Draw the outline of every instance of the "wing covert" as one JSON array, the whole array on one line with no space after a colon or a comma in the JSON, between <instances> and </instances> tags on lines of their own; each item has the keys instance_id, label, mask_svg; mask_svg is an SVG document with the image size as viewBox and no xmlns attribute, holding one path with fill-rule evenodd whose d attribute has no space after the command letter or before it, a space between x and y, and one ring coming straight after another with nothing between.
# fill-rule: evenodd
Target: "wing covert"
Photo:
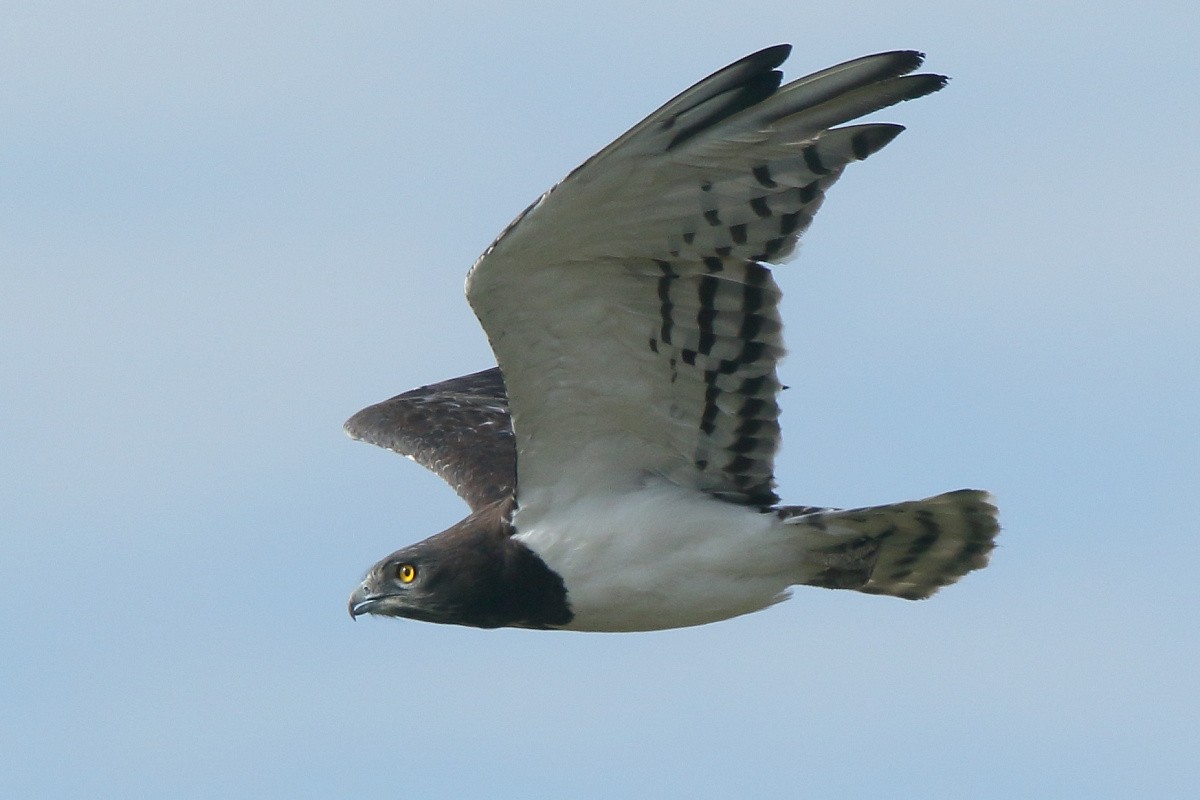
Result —
<instances>
[{"instance_id":1,"label":"wing covert","mask_svg":"<svg viewBox=\"0 0 1200 800\"><path fill-rule=\"evenodd\" d=\"M344 429L352 438L380 446L411 458L443 479L476 511L497 501L511 496L514 490L516 454L504 382L498 367L415 389L361 410L345 422Z\"/></svg>"}]
</instances>

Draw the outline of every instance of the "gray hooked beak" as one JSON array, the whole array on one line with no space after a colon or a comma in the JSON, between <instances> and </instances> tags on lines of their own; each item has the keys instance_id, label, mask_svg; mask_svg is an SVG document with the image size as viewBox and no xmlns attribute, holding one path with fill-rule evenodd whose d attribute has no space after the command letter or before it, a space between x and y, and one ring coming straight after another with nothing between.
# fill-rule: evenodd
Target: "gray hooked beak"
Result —
<instances>
[{"instance_id":1,"label":"gray hooked beak","mask_svg":"<svg viewBox=\"0 0 1200 800\"><path fill-rule=\"evenodd\" d=\"M358 616L363 614L370 613L371 609L378 603L380 597L371 594L365 581L351 594L348 604L348 610L352 620Z\"/></svg>"}]
</instances>

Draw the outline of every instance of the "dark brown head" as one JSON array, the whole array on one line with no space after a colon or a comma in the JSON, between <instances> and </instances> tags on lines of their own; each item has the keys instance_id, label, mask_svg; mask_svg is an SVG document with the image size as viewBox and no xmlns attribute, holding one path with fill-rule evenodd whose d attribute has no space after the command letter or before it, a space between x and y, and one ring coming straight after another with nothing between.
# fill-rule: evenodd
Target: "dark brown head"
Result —
<instances>
[{"instance_id":1,"label":"dark brown head","mask_svg":"<svg viewBox=\"0 0 1200 800\"><path fill-rule=\"evenodd\" d=\"M396 551L373 566L350 598L349 609L352 618L364 614L401 617L430 622L489 628L508 626L545 628L566 625L572 618L562 580L536 554L511 537L512 529L507 520L510 503L488 506L445 531L413 545Z\"/></svg>"}]
</instances>

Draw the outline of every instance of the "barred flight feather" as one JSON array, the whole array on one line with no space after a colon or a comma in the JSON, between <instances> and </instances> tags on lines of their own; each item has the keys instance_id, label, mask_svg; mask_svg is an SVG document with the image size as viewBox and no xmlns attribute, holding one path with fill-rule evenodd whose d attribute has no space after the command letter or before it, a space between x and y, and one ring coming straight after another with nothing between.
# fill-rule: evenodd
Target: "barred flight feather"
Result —
<instances>
[{"instance_id":1,"label":"barred flight feather","mask_svg":"<svg viewBox=\"0 0 1200 800\"><path fill-rule=\"evenodd\" d=\"M973 570L986 566L998 530L997 511L986 491L960 490L925 499L882 506L844 510L783 507L777 511L784 523L816 529L819 533L810 538L806 557L813 573L802 583L829 588L851 589L870 594L882 594L911 599L924 599Z\"/></svg>"}]
</instances>

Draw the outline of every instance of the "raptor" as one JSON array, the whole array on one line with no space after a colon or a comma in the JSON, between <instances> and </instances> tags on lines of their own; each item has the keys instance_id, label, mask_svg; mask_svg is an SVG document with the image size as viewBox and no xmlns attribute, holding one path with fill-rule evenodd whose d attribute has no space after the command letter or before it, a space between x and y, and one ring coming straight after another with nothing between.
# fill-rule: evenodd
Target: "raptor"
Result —
<instances>
[{"instance_id":1,"label":"raptor","mask_svg":"<svg viewBox=\"0 0 1200 800\"><path fill-rule=\"evenodd\" d=\"M844 166L878 152L904 129L880 122L848 124L874 111L940 90L946 77L915 73L924 56L912 51L883 52L840 64L783 85L779 69L791 48L782 44L747 56L687 89L577 168L520 214L485 251L468 273L466 295L491 344L499 367L410 391L359 412L345 424L350 436L408 455L446 480L471 507L471 515L441 533L396 551L372 566L349 600L350 615L372 614L470 626L613 631L655 630L704 624L764 609L803 585L920 599L986 565L998 528L995 509L985 491L961 490L913 501L850 510L779 504L772 465L780 440L777 365L784 351L777 285L769 267L788 258Z\"/></svg>"}]
</instances>

